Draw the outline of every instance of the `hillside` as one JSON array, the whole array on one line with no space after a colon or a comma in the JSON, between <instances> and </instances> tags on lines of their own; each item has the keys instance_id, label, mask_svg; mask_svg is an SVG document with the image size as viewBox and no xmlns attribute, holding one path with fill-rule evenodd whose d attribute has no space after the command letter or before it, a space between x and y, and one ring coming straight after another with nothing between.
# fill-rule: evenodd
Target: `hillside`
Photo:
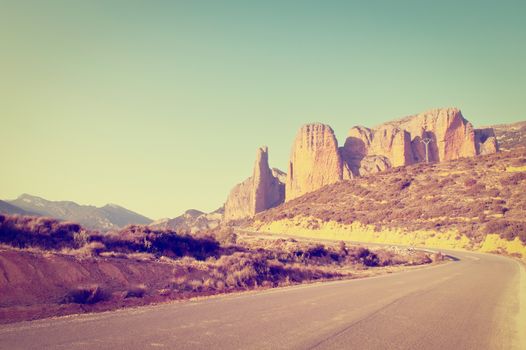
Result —
<instances>
[{"instance_id":1,"label":"hillside","mask_svg":"<svg viewBox=\"0 0 526 350\"><path fill-rule=\"evenodd\" d=\"M342 240L347 232L369 232L370 236L361 238L374 241L375 232L384 232L388 242L390 234L394 244L397 237L411 234L414 239L403 241L407 243L437 246L444 244L450 247L493 250L506 249L502 247L490 247L489 237L497 245L494 234L498 234L501 239L521 245L514 252L521 255L526 239L526 219L524 215L526 207L526 149L518 148L512 151L471 158L465 158L441 163L423 164L394 168L384 172L330 185L257 215L252 225L257 230L296 233L306 233L322 236L330 231L337 237L340 231ZM438 242L442 239L454 242Z\"/></svg>"},{"instance_id":2,"label":"hillside","mask_svg":"<svg viewBox=\"0 0 526 350\"><path fill-rule=\"evenodd\" d=\"M210 213L205 213L194 209L190 209L178 217L170 219L168 218L157 220L148 225L150 227L155 229L172 230L181 233L195 233L213 229L219 226L221 222L224 210L222 207Z\"/></svg>"},{"instance_id":3,"label":"hillside","mask_svg":"<svg viewBox=\"0 0 526 350\"><path fill-rule=\"evenodd\" d=\"M14 211L4 210L4 207L0 207L0 213L11 214L29 214L52 217L57 219L76 222L81 224L87 228L105 231L120 228L130 224L150 224L152 220L139 214L114 204L109 204L99 208L91 205L80 205L71 201L50 201L43 198L27 194L23 194L14 200L4 202L10 205L10 208L18 208L19 212Z\"/></svg>"},{"instance_id":4,"label":"hillside","mask_svg":"<svg viewBox=\"0 0 526 350\"><path fill-rule=\"evenodd\" d=\"M232 188L226 200L224 221L231 223L253 217L258 213L277 206L328 185L388 170L392 168L430 162L441 162L496 153L499 149L495 133L491 127L478 129L464 117L459 108L450 107L433 109L400 119L389 121L372 128L360 125L351 127L344 141L339 143L331 126L321 123L311 123L303 125L299 130L292 144L287 171L279 176L275 175L268 164L268 148L265 146L258 149L252 176Z\"/></svg>"},{"instance_id":5,"label":"hillside","mask_svg":"<svg viewBox=\"0 0 526 350\"><path fill-rule=\"evenodd\" d=\"M496 137L499 145L499 148L503 150L510 150L519 147L526 147L526 121L516 122L518 123L507 124L503 124L495 125L491 126L495 132Z\"/></svg>"},{"instance_id":6,"label":"hillside","mask_svg":"<svg viewBox=\"0 0 526 350\"><path fill-rule=\"evenodd\" d=\"M35 214L20 208L5 201L0 200L0 213L6 214L17 215L37 215Z\"/></svg>"}]
</instances>

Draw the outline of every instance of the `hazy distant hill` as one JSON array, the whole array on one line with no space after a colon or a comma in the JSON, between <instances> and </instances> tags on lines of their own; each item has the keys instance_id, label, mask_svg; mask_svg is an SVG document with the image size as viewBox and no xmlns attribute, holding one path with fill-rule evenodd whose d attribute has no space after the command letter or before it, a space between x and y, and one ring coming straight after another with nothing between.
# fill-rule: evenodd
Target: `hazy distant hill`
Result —
<instances>
[{"instance_id":1,"label":"hazy distant hill","mask_svg":"<svg viewBox=\"0 0 526 350\"><path fill-rule=\"evenodd\" d=\"M184 214L172 219L161 219L150 224L150 227L158 229L166 229L173 230L179 233L193 233L205 230L216 228L221 222L224 210L222 207L210 213L206 213L193 209L187 210Z\"/></svg>"},{"instance_id":2,"label":"hazy distant hill","mask_svg":"<svg viewBox=\"0 0 526 350\"><path fill-rule=\"evenodd\" d=\"M37 214L22 209L7 202L0 200L0 213L8 214L29 215L35 215Z\"/></svg>"},{"instance_id":3,"label":"hazy distant hill","mask_svg":"<svg viewBox=\"0 0 526 350\"><path fill-rule=\"evenodd\" d=\"M79 223L88 228L102 230L107 230L119 228L131 224L148 224L153 221L146 217L122 207L112 204L101 207L97 207L88 205L80 205L71 201L51 201L35 196L24 194L13 201L2 202L11 206L9 207L0 205L0 212L15 214L33 214L53 217L58 219L71 221ZM13 207L18 209L23 212L13 212Z\"/></svg>"},{"instance_id":4,"label":"hazy distant hill","mask_svg":"<svg viewBox=\"0 0 526 350\"><path fill-rule=\"evenodd\" d=\"M491 126L494 130L501 150L508 150L519 147L526 147L526 121L523 121L510 124L503 124L495 125Z\"/></svg>"}]
</instances>

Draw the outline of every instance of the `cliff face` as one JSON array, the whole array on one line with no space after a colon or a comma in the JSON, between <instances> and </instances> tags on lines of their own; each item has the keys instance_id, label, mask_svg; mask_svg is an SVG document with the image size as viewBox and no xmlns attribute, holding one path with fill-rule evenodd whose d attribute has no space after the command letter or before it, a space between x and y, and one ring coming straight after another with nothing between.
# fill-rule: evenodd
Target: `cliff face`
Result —
<instances>
[{"instance_id":1,"label":"cliff face","mask_svg":"<svg viewBox=\"0 0 526 350\"><path fill-rule=\"evenodd\" d=\"M252 176L247 179L233 188L230 193L225 204L224 217L224 221L230 221L242 219L254 216L258 212L271 208L280 204L284 201L285 192L283 183L274 174L282 176L278 170L271 170L268 161L268 151L267 147L262 147L257 150L256 159Z\"/></svg>"},{"instance_id":2,"label":"cliff face","mask_svg":"<svg viewBox=\"0 0 526 350\"><path fill-rule=\"evenodd\" d=\"M362 127L353 127L350 131L342 151L345 161L356 175L363 175L393 167L407 165L419 162L426 161L426 147L428 160L432 162L436 162L474 156L478 154L486 154L495 153L498 148L493 132L489 130L475 130L470 122L465 119L458 108L446 108L444 109L435 109L399 120L383 124L373 129Z\"/></svg>"},{"instance_id":3,"label":"cliff face","mask_svg":"<svg viewBox=\"0 0 526 350\"><path fill-rule=\"evenodd\" d=\"M403 166L426 161L439 162L483 154L490 154L498 151L498 143L492 128L475 130L472 124L464 118L460 110L456 108L444 108L432 110L398 120L382 124L372 129L360 126L352 127L343 146L339 148L334 132L330 126L318 123L304 125L299 131L292 146L287 174L269 168L267 148L259 148L252 177L239 184L232 190L225 206L225 220L229 221L253 216L254 214L318 189L326 185L386 170L392 167Z\"/></svg>"},{"instance_id":4,"label":"cliff face","mask_svg":"<svg viewBox=\"0 0 526 350\"><path fill-rule=\"evenodd\" d=\"M344 177L349 178L348 168L343 166L342 158L339 151L336 138L331 127L327 125L317 123L304 125L299 131L292 147L286 183L286 201L287 201L317 189L325 185L341 181Z\"/></svg>"},{"instance_id":5,"label":"cliff face","mask_svg":"<svg viewBox=\"0 0 526 350\"><path fill-rule=\"evenodd\" d=\"M417 161L425 160L425 146L417 144L423 139L428 138L431 140L429 144L429 160L438 162L448 160L457 159L461 157L470 157L476 155L475 134L472 124L465 119L459 109L455 108L446 108L442 109L435 109L388 124L394 125L410 133L413 145L413 152Z\"/></svg>"},{"instance_id":6,"label":"cliff face","mask_svg":"<svg viewBox=\"0 0 526 350\"><path fill-rule=\"evenodd\" d=\"M385 170L390 167L411 164L413 163L413 158L410 134L406 131L390 125L383 125L376 129L370 129L358 126L351 129L344 145L341 150L344 160L354 175L363 175Z\"/></svg>"}]
</instances>

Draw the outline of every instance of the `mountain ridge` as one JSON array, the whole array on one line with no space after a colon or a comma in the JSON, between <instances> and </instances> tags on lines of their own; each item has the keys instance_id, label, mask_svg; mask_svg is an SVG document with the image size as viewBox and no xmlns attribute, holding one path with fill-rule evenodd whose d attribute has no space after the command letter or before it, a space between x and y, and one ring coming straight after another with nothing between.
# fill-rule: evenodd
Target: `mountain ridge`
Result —
<instances>
[{"instance_id":1,"label":"mountain ridge","mask_svg":"<svg viewBox=\"0 0 526 350\"><path fill-rule=\"evenodd\" d=\"M130 224L148 224L152 222L152 219L115 204L109 204L99 207L91 205L82 205L72 201L67 200L61 201L53 201L40 197L25 193L13 200L2 201L12 207L17 208L21 212L11 212L11 214L47 216L62 220L77 222L89 228L104 231L121 228ZM9 206L0 207L0 212L9 213Z\"/></svg>"}]
</instances>

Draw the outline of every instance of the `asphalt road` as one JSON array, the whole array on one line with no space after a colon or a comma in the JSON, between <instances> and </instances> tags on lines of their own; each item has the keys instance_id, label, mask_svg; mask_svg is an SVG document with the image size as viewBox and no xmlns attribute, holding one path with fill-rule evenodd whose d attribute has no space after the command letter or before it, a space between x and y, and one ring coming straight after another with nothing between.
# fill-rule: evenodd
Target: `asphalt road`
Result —
<instances>
[{"instance_id":1,"label":"asphalt road","mask_svg":"<svg viewBox=\"0 0 526 350\"><path fill-rule=\"evenodd\" d=\"M7 349L240 349L497 349L526 349L526 344L518 342L526 333L526 326L524 322L525 304L519 298L526 298L525 272L516 261L499 256L453 252L461 260L441 265L359 280L340 281L299 286L192 301L159 305L97 314L75 316L0 326L0 349Z\"/></svg>"}]
</instances>

